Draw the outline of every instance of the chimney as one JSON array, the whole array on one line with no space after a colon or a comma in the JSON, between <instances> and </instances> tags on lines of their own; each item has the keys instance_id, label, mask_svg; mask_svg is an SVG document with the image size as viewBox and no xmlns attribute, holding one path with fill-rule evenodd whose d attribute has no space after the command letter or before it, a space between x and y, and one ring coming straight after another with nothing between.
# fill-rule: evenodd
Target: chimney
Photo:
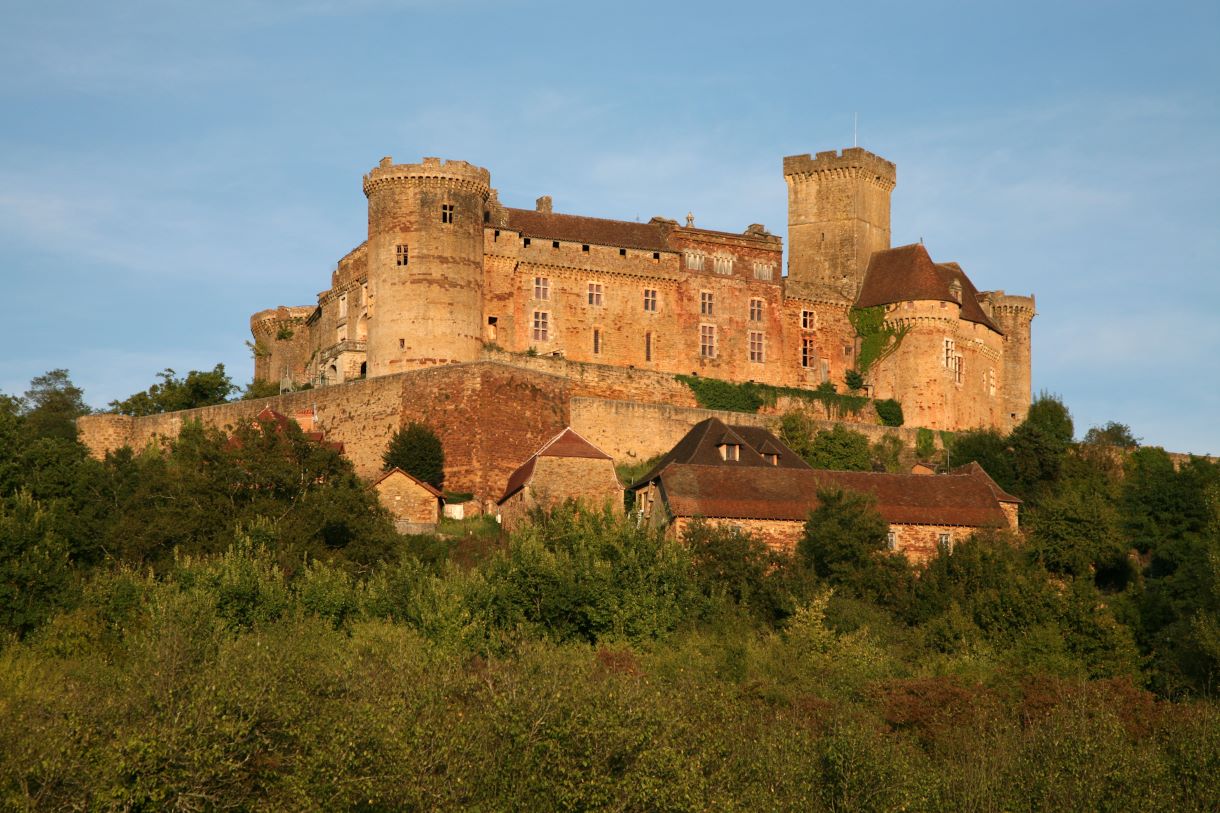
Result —
<instances>
[{"instance_id":1,"label":"chimney","mask_svg":"<svg viewBox=\"0 0 1220 813\"><path fill-rule=\"evenodd\" d=\"M536 211L540 213L544 213L548 214L552 213L553 209L552 197L548 195L540 196L536 201Z\"/></svg>"}]
</instances>

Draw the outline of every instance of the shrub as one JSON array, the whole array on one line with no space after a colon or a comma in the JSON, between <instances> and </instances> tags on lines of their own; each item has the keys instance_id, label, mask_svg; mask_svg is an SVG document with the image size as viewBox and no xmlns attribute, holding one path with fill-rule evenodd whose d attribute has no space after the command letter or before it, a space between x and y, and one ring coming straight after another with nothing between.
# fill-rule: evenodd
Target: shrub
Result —
<instances>
[{"instance_id":1,"label":"shrub","mask_svg":"<svg viewBox=\"0 0 1220 813\"><path fill-rule=\"evenodd\" d=\"M845 382L849 390L853 391L857 391L864 388L864 379L861 373L857 370L853 369L848 369L845 374Z\"/></svg>"},{"instance_id":2,"label":"shrub","mask_svg":"<svg viewBox=\"0 0 1220 813\"><path fill-rule=\"evenodd\" d=\"M935 441L935 436L932 430L924 428L917 429L915 451L917 457L921 460L929 460L936 454Z\"/></svg>"},{"instance_id":3,"label":"shrub","mask_svg":"<svg viewBox=\"0 0 1220 813\"><path fill-rule=\"evenodd\" d=\"M893 427L902 426L904 422L904 418L901 405L896 399L882 399L874 402L874 407L878 416L884 425Z\"/></svg>"}]
</instances>

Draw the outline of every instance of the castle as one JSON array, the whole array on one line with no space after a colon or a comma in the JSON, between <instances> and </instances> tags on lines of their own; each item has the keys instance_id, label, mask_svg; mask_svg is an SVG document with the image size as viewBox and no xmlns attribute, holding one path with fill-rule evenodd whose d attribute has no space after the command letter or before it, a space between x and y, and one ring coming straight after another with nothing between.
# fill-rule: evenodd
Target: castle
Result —
<instances>
[{"instance_id":1,"label":"castle","mask_svg":"<svg viewBox=\"0 0 1220 813\"><path fill-rule=\"evenodd\" d=\"M645 224L556 213L550 197L540 197L534 209L509 208L500 202L488 170L463 162L427 158L417 164L396 164L387 156L362 179L368 206L368 239L340 259L316 305L263 310L251 317L257 381L279 383L284 392L309 384L319 387L438 366L525 354L617 368L807 388L830 382L842 391L849 371L857 371L869 396L899 400L908 425L951 430L989 426L1005 431L1023 419L1031 400L1030 329L1034 298L976 289L958 264L934 262L921 244L890 247L890 196L896 182L895 165L861 148L785 157L782 169L788 192L788 269L782 274L783 240L756 223L735 234L656 217ZM852 317L871 308L883 353Z\"/></svg>"}]
</instances>

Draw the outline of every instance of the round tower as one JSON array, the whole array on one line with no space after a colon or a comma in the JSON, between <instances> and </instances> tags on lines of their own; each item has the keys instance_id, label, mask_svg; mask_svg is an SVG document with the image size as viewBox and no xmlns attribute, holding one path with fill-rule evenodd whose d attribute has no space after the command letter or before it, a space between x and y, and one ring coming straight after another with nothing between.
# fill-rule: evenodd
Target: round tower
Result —
<instances>
[{"instance_id":1,"label":"round tower","mask_svg":"<svg viewBox=\"0 0 1220 813\"><path fill-rule=\"evenodd\" d=\"M483 225L490 188L489 171L465 162L426 158L419 164L395 164L388 156L362 180L368 202L368 301L367 375L377 376L425 366L477 360L481 350L483 294Z\"/></svg>"},{"instance_id":2,"label":"round tower","mask_svg":"<svg viewBox=\"0 0 1220 813\"><path fill-rule=\"evenodd\" d=\"M1006 427L1009 431L1024 420L1032 400L1031 355L1031 323L1036 313L1034 296L1007 295L1003 290L983 293L984 304L990 304L990 316L1004 333L1003 352L1003 378L1004 416Z\"/></svg>"},{"instance_id":3,"label":"round tower","mask_svg":"<svg viewBox=\"0 0 1220 813\"><path fill-rule=\"evenodd\" d=\"M894 164L862 148L855 147L832 151L784 157L783 170L789 193L789 281L827 286L849 298L856 297L872 252L890 248L890 198L896 183L896 168Z\"/></svg>"}]
</instances>

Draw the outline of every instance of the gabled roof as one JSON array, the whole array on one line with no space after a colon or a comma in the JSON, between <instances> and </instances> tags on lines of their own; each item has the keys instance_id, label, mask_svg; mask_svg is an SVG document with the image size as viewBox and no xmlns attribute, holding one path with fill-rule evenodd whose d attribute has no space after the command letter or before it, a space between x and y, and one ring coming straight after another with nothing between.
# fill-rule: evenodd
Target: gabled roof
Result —
<instances>
[{"instance_id":1,"label":"gabled roof","mask_svg":"<svg viewBox=\"0 0 1220 813\"><path fill-rule=\"evenodd\" d=\"M519 232L524 236L577 243L633 248L654 251L674 251L669 245L666 228L656 223L642 223L536 211L506 207L507 223L503 228Z\"/></svg>"},{"instance_id":2,"label":"gabled roof","mask_svg":"<svg viewBox=\"0 0 1220 813\"><path fill-rule=\"evenodd\" d=\"M502 503L525 486L533 476L537 460L541 457L598 459L611 460L609 456L596 447L573 430L569 426L549 440L524 463L510 475L505 492L497 503Z\"/></svg>"},{"instance_id":3,"label":"gabled roof","mask_svg":"<svg viewBox=\"0 0 1220 813\"><path fill-rule=\"evenodd\" d=\"M675 463L730 467L734 469L742 467L761 467L787 469L809 469L809 465L796 453L770 432L759 427L740 425L728 425L716 418L709 418L694 425L654 467L629 487L633 488L654 478L670 464ZM727 440L742 445L737 460L727 461L722 458L718 447ZM762 454L778 454L778 464L773 464L763 458Z\"/></svg>"},{"instance_id":4,"label":"gabled roof","mask_svg":"<svg viewBox=\"0 0 1220 813\"><path fill-rule=\"evenodd\" d=\"M423 481L398 467L394 467L384 472L372 485L375 487L392 476L397 474L407 478L424 489L435 497L439 498L443 498L443 493L427 482Z\"/></svg>"},{"instance_id":5,"label":"gabled roof","mask_svg":"<svg viewBox=\"0 0 1220 813\"><path fill-rule=\"evenodd\" d=\"M912 244L872 253L855 305L862 308L908 301L925 300L959 302L950 290L954 281L960 285L961 319L981 324L999 333L1003 333L982 309L979 303L979 293L958 263L934 263L922 244Z\"/></svg>"},{"instance_id":6,"label":"gabled roof","mask_svg":"<svg viewBox=\"0 0 1220 813\"><path fill-rule=\"evenodd\" d=\"M939 476L763 467L736 468L673 463L659 474L667 507L673 516L745 519L804 520L819 504L817 492L837 488L873 495L879 512L888 523L985 527L1003 527L1009 523L999 502L1017 500L1009 495L997 496L995 483L981 470Z\"/></svg>"}]
</instances>

